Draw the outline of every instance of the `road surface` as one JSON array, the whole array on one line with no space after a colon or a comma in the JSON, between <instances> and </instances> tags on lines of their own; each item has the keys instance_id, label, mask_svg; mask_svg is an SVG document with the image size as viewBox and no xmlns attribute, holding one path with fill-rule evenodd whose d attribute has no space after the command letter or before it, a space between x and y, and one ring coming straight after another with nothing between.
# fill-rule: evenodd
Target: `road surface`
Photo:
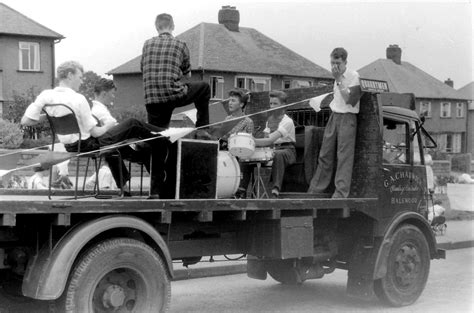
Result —
<instances>
[{"instance_id":1,"label":"road surface","mask_svg":"<svg viewBox=\"0 0 474 313\"><path fill-rule=\"evenodd\" d=\"M299 312L304 313L325 312L368 312L425 313L430 312L455 313L474 312L473 299L473 289L474 281L473 268L474 248L447 251L447 260L432 260L430 276L425 290L418 301L409 307L399 308L392 308L384 306L375 299L364 301L351 298L345 295L346 272L339 270L319 280L310 280L299 286L284 286L268 278L265 282L248 278L243 274L172 282L172 300L170 313L247 312L263 313L268 312ZM0 288L0 313L31 313L56 312L46 303L38 301L6 297Z\"/></svg>"}]
</instances>

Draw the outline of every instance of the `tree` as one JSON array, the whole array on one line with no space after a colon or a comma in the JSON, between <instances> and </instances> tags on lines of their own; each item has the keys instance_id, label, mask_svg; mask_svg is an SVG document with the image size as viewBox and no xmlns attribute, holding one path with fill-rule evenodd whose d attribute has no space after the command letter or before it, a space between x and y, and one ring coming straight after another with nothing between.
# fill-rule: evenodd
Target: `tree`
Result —
<instances>
[{"instance_id":1,"label":"tree","mask_svg":"<svg viewBox=\"0 0 474 313\"><path fill-rule=\"evenodd\" d=\"M97 81L102 78L99 75L92 71L88 71L83 74L83 82L81 86L80 85L79 93L80 93L86 97L88 101L92 101L94 98L94 87Z\"/></svg>"}]
</instances>

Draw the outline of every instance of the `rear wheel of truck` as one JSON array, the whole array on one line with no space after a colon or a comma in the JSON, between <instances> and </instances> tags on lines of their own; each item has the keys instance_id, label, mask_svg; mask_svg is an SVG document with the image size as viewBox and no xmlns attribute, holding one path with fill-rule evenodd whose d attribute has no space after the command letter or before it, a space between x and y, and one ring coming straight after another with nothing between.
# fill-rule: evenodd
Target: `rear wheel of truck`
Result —
<instances>
[{"instance_id":1,"label":"rear wheel of truck","mask_svg":"<svg viewBox=\"0 0 474 313\"><path fill-rule=\"evenodd\" d=\"M161 257L151 247L140 241L126 238L117 238L103 241L94 246L82 255L72 271L66 287L63 303L65 312L93 312L97 313L110 312L166 312L169 306L171 294L169 277Z\"/></svg>"},{"instance_id":2,"label":"rear wheel of truck","mask_svg":"<svg viewBox=\"0 0 474 313\"><path fill-rule=\"evenodd\" d=\"M374 282L374 289L375 293L380 300L392 306L398 307L409 305L415 302L421 294L426 284L430 267L430 257L428 243L422 232L416 227L412 225L403 225L393 233L393 243L390 250L387 261L387 272L386 276Z\"/></svg>"},{"instance_id":3,"label":"rear wheel of truck","mask_svg":"<svg viewBox=\"0 0 474 313\"><path fill-rule=\"evenodd\" d=\"M303 281L300 276L294 264L295 260L289 259L287 260L271 260L267 261L266 268L269 275L275 280L283 284L290 285L294 285L301 284Z\"/></svg>"}]
</instances>

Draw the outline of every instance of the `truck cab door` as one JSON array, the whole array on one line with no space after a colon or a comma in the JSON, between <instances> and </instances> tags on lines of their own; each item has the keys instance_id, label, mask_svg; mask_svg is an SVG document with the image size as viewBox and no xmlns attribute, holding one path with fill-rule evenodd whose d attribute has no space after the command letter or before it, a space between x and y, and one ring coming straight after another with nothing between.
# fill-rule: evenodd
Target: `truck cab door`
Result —
<instances>
[{"instance_id":1,"label":"truck cab door","mask_svg":"<svg viewBox=\"0 0 474 313\"><path fill-rule=\"evenodd\" d=\"M397 116L384 116L383 121L383 140L382 173L383 179L382 192L382 215L389 216L393 216L396 212L411 211L422 213L426 208L427 183L426 182L426 170L424 164L423 152L420 148L419 136L415 132L417 122L408 118Z\"/></svg>"}]
</instances>

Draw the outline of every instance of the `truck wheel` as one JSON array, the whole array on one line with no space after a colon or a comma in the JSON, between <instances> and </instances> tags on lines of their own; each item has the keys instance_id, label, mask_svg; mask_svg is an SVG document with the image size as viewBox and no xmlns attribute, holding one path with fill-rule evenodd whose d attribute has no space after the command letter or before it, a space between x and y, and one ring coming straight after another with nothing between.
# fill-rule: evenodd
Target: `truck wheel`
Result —
<instances>
[{"instance_id":1,"label":"truck wheel","mask_svg":"<svg viewBox=\"0 0 474 313\"><path fill-rule=\"evenodd\" d=\"M169 277L161 258L152 248L140 241L126 238L118 238L103 241L94 246L83 254L76 264L70 276L63 298L64 312L70 312L167 312L171 295Z\"/></svg>"},{"instance_id":2,"label":"truck wheel","mask_svg":"<svg viewBox=\"0 0 474 313\"><path fill-rule=\"evenodd\" d=\"M430 264L430 257L428 244L422 232L416 227L412 225L405 225L396 230L393 236L393 243L390 249L387 261L387 272L386 276L374 282L374 292L380 300L392 306L398 307L409 305L415 302L421 294L426 284L429 272Z\"/></svg>"},{"instance_id":3,"label":"truck wheel","mask_svg":"<svg viewBox=\"0 0 474 313\"><path fill-rule=\"evenodd\" d=\"M275 280L283 284L290 285L294 285L301 284L303 281L294 265L294 260L289 259L287 260L271 260L267 261L266 268L269 275Z\"/></svg>"}]
</instances>

